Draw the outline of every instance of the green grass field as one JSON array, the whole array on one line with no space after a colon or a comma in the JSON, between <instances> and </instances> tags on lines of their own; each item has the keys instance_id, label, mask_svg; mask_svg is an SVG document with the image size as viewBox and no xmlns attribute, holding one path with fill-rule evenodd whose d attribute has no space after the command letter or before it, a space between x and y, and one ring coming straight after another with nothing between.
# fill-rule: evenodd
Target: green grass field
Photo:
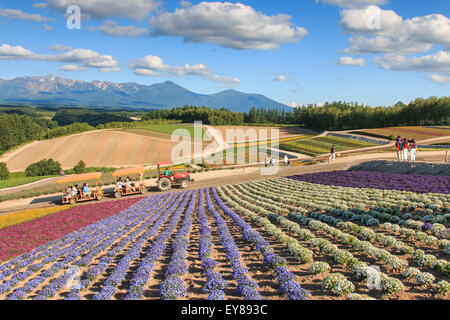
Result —
<instances>
[{"instance_id":1,"label":"green grass field","mask_svg":"<svg viewBox=\"0 0 450 320\"><path fill-rule=\"evenodd\" d=\"M0 181L0 190L2 189L15 187L27 184L45 179L50 178L55 176L30 177L26 177L23 172L20 172L16 173L10 173L10 175L8 179L3 181Z\"/></svg>"},{"instance_id":2,"label":"green grass field","mask_svg":"<svg viewBox=\"0 0 450 320\"><path fill-rule=\"evenodd\" d=\"M296 152L311 156L316 156L316 155L329 153L332 145L334 144L336 149L336 153L344 151L374 146L377 145L369 143L354 140L337 137L327 136L329 137L322 137L301 139L280 143L280 149L288 151Z\"/></svg>"},{"instance_id":3,"label":"green grass field","mask_svg":"<svg viewBox=\"0 0 450 320\"><path fill-rule=\"evenodd\" d=\"M136 127L135 129L140 129L157 132L169 134L171 135L175 130L182 129L188 131L184 134L179 134L182 135L194 137L199 137L201 136L197 133L196 135L194 128L195 129L193 124L155 124L153 125L148 125L140 127ZM201 133L203 136L205 133L203 129L202 128Z\"/></svg>"}]
</instances>

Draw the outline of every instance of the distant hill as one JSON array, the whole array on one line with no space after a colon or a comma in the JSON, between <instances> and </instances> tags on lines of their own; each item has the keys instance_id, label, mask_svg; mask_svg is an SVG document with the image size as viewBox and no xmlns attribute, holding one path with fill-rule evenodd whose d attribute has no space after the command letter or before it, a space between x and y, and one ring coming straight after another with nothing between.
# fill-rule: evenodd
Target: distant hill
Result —
<instances>
[{"instance_id":1,"label":"distant hill","mask_svg":"<svg viewBox=\"0 0 450 320\"><path fill-rule=\"evenodd\" d=\"M267 109L283 109L290 110L291 107L277 102L259 94L246 94L232 89L209 95L195 93L184 88L171 81L155 84L148 86L135 83L125 83L121 84L97 81L89 82L66 79L53 76L37 77L21 77L10 80L0 79L0 103L30 103L75 106L108 107L159 109L177 107L188 105L203 106L215 108L225 108L237 112L247 112L252 107L263 107Z\"/></svg>"}]
</instances>

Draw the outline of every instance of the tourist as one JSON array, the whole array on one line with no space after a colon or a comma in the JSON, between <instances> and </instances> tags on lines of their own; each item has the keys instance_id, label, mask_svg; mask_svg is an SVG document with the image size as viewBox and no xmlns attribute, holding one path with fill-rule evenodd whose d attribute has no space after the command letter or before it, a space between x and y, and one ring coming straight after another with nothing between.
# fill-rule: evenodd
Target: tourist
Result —
<instances>
[{"instance_id":1,"label":"tourist","mask_svg":"<svg viewBox=\"0 0 450 320\"><path fill-rule=\"evenodd\" d=\"M80 194L80 190L79 189L78 184L77 184L73 186L73 196L75 197Z\"/></svg>"},{"instance_id":2,"label":"tourist","mask_svg":"<svg viewBox=\"0 0 450 320\"><path fill-rule=\"evenodd\" d=\"M85 183L82 190L83 194L88 196L90 197L91 195L90 188L88 184L86 183Z\"/></svg>"},{"instance_id":3,"label":"tourist","mask_svg":"<svg viewBox=\"0 0 450 320\"><path fill-rule=\"evenodd\" d=\"M72 194L72 186L68 186L65 191L64 196L65 202L68 202L69 198L71 198Z\"/></svg>"},{"instance_id":4,"label":"tourist","mask_svg":"<svg viewBox=\"0 0 450 320\"><path fill-rule=\"evenodd\" d=\"M403 149L405 146L404 140L402 139L400 139L400 142L398 146L398 151L400 154L400 159L399 159L400 161L404 160L403 155Z\"/></svg>"},{"instance_id":5,"label":"tourist","mask_svg":"<svg viewBox=\"0 0 450 320\"><path fill-rule=\"evenodd\" d=\"M401 138L400 136L397 136L395 145L397 154L398 161L402 160L401 159L401 154L400 150Z\"/></svg>"},{"instance_id":6,"label":"tourist","mask_svg":"<svg viewBox=\"0 0 450 320\"><path fill-rule=\"evenodd\" d=\"M405 137L403 143L403 157L405 161L408 161L408 141Z\"/></svg>"},{"instance_id":7,"label":"tourist","mask_svg":"<svg viewBox=\"0 0 450 320\"><path fill-rule=\"evenodd\" d=\"M415 143L415 139L412 139L410 145L409 145L411 160L411 162L415 162L416 158L417 144Z\"/></svg>"},{"instance_id":8,"label":"tourist","mask_svg":"<svg viewBox=\"0 0 450 320\"><path fill-rule=\"evenodd\" d=\"M264 160L264 163L265 167L268 167L268 160L267 156Z\"/></svg>"},{"instance_id":9,"label":"tourist","mask_svg":"<svg viewBox=\"0 0 450 320\"><path fill-rule=\"evenodd\" d=\"M289 160L287 155L285 155L284 158L284 162L285 166L288 166Z\"/></svg>"},{"instance_id":10,"label":"tourist","mask_svg":"<svg viewBox=\"0 0 450 320\"><path fill-rule=\"evenodd\" d=\"M275 159L273 156L270 161L272 167L276 166L275 165Z\"/></svg>"},{"instance_id":11,"label":"tourist","mask_svg":"<svg viewBox=\"0 0 450 320\"><path fill-rule=\"evenodd\" d=\"M335 145L333 145L330 152L331 152L331 154L329 158L329 161L334 160L336 159L335 152Z\"/></svg>"},{"instance_id":12,"label":"tourist","mask_svg":"<svg viewBox=\"0 0 450 320\"><path fill-rule=\"evenodd\" d=\"M122 187L123 187L121 178L119 178L116 183L116 191L119 191L117 192L121 191Z\"/></svg>"}]
</instances>

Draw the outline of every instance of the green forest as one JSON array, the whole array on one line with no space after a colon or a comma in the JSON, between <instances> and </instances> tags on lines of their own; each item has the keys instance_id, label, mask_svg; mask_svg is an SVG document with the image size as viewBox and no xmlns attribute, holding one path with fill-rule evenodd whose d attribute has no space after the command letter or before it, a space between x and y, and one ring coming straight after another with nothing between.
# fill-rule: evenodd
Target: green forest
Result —
<instances>
[{"instance_id":1,"label":"green forest","mask_svg":"<svg viewBox=\"0 0 450 320\"><path fill-rule=\"evenodd\" d=\"M271 110L253 107L248 113L238 113L225 109L214 109L206 107L191 106L169 109L147 111L110 111L106 109L51 109L31 107L0 107L0 154L5 152L16 146L35 140L48 139L98 129L128 128L141 127L148 124L164 124L180 122L189 123L201 120L203 124L214 125L233 125L256 124L293 125L318 130L347 130L401 126L427 126L450 125L450 97L431 97L427 99L419 98L407 104L400 102L390 107L373 107L356 103L338 102L326 103L322 106L312 105L304 106L288 110ZM142 120L134 121L129 118L139 115Z\"/></svg>"}]
</instances>

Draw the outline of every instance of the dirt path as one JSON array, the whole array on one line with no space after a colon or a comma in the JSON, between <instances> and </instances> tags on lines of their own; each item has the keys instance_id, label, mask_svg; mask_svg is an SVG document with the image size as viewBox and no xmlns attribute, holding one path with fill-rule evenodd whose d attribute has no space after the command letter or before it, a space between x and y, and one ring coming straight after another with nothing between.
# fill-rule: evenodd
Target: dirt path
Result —
<instances>
[{"instance_id":1,"label":"dirt path","mask_svg":"<svg viewBox=\"0 0 450 320\"><path fill-rule=\"evenodd\" d=\"M338 158L330 163L327 162L314 165L285 167L281 165L273 176L261 175L261 167L243 168L237 168L233 170L221 170L197 173L191 175L195 181L191 186L192 189L197 189L230 184L244 183L245 182L292 175L299 174L345 170L353 166L369 160L396 160L396 154L392 153L378 153ZM27 209L57 206L60 199L60 194L51 194L46 196L0 202L0 214L3 214L20 210ZM424 162L444 163L445 151L433 151L431 152L422 152L417 155L417 162L426 161ZM149 195L159 193L155 186L149 189ZM114 201L112 194L106 196L103 201ZM148 185L152 186L156 185L155 180L147 180ZM174 188L169 192L179 192L181 189ZM104 187L104 191L110 191L111 187Z\"/></svg>"}]
</instances>

